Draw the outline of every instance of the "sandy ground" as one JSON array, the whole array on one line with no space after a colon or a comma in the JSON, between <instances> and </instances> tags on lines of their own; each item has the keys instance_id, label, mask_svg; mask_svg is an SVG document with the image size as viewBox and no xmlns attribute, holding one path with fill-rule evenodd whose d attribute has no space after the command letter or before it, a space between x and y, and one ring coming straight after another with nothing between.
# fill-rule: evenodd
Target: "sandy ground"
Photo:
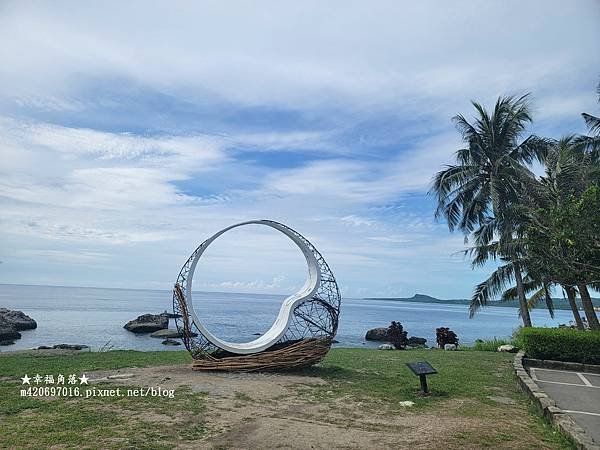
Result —
<instances>
[{"instance_id":1,"label":"sandy ground","mask_svg":"<svg viewBox=\"0 0 600 450\"><path fill-rule=\"evenodd\" d=\"M361 448L369 449L392 448L431 449L440 448L481 448L455 438L462 433L476 433L491 426L486 420L475 417L458 417L452 414L442 415L435 412L415 412L408 409L393 413L375 402L364 404L345 397L321 403L309 394L315 386L327 387L327 382L317 377L275 374L229 374L192 372L187 364L95 372L90 375L93 380L103 381L108 375L111 383L169 389L186 386L197 392L207 393L207 409L202 419L207 423L208 433L206 437L183 448L269 449L274 448L297 449L325 448L330 449ZM523 415L518 407L507 402L499 406L506 410L506 420L513 421L515 416L509 411ZM451 400L442 409L455 410L468 400ZM531 443L524 438L517 448L530 448ZM499 445L495 448L515 448L514 443L510 445ZM495 425L501 427L503 418L499 417Z\"/></svg>"}]
</instances>

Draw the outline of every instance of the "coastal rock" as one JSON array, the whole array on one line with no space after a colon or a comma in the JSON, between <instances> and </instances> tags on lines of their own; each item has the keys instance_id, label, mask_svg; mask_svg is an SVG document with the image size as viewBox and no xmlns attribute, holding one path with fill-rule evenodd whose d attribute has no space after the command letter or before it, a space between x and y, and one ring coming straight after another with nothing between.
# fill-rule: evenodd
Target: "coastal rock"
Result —
<instances>
[{"instance_id":1,"label":"coastal rock","mask_svg":"<svg viewBox=\"0 0 600 450\"><path fill-rule=\"evenodd\" d=\"M37 322L21 311L15 310L10 310L6 308L0 308L0 319L3 319L14 327L16 331L26 330L33 329L37 328Z\"/></svg>"},{"instance_id":2,"label":"coastal rock","mask_svg":"<svg viewBox=\"0 0 600 450\"><path fill-rule=\"evenodd\" d=\"M54 349L74 350L78 350L89 349L89 345L77 344L58 344L51 347Z\"/></svg>"},{"instance_id":3,"label":"coastal rock","mask_svg":"<svg viewBox=\"0 0 600 450\"><path fill-rule=\"evenodd\" d=\"M124 325L124 328L134 333L149 333L168 328L169 320L168 314L163 313L158 315L152 314L145 314L140 316Z\"/></svg>"},{"instance_id":4,"label":"coastal rock","mask_svg":"<svg viewBox=\"0 0 600 450\"><path fill-rule=\"evenodd\" d=\"M164 345L166 345L177 346L182 344L180 342L173 339L166 339L162 341L163 346Z\"/></svg>"},{"instance_id":5,"label":"coastal rock","mask_svg":"<svg viewBox=\"0 0 600 450\"><path fill-rule=\"evenodd\" d=\"M389 344L383 344L378 347L379 350L393 350L395 349L393 345Z\"/></svg>"},{"instance_id":6,"label":"coastal rock","mask_svg":"<svg viewBox=\"0 0 600 450\"><path fill-rule=\"evenodd\" d=\"M173 319L182 318L182 315L173 313L170 313L165 310L163 313L160 314L168 316L168 318Z\"/></svg>"},{"instance_id":7,"label":"coastal rock","mask_svg":"<svg viewBox=\"0 0 600 450\"><path fill-rule=\"evenodd\" d=\"M16 329L13 324L9 322L0 316L0 340L11 340L20 339L21 335Z\"/></svg>"},{"instance_id":8,"label":"coastal rock","mask_svg":"<svg viewBox=\"0 0 600 450\"><path fill-rule=\"evenodd\" d=\"M0 346L5 346L12 345L16 342L13 340L0 340Z\"/></svg>"},{"instance_id":9,"label":"coastal rock","mask_svg":"<svg viewBox=\"0 0 600 450\"><path fill-rule=\"evenodd\" d=\"M418 348L424 348L428 347L426 345L427 339L413 336L407 339L407 347Z\"/></svg>"},{"instance_id":10,"label":"coastal rock","mask_svg":"<svg viewBox=\"0 0 600 450\"><path fill-rule=\"evenodd\" d=\"M388 341L388 328L381 327L379 328L375 328L367 331L365 338L366 340L379 341Z\"/></svg>"},{"instance_id":11,"label":"coastal rock","mask_svg":"<svg viewBox=\"0 0 600 450\"><path fill-rule=\"evenodd\" d=\"M504 344L506 345L502 345L497 348L497 351L500 352L516 353L518 350L515 346L508 344Z\"/></svg>"},{"instance_id":12,"label":"coastal rock","mask_svg":"<svg viewBox=\"0 0 600 450\"><path fill-rule=\"evenodd\" d=\"M150 337L155 338L161 338L165 339L172 338L181 338L183 337L181 331L180 333L178 329L170 329L166 328L168 329L163 329L153 332L150 336ZM197 335L196 333L190 332L190 337L196 337Z\"/></svg>"},{"instance_id":13,"label":"coastal rock","mask_svg":"<svg viewBox=\"0 0 600 450\"><path fill-rule=\"evenodd\" d=\"M444 346L444 350L453 351L457 350L457 345L455 344L445 344Z\"/></svg>"}]
</instances>

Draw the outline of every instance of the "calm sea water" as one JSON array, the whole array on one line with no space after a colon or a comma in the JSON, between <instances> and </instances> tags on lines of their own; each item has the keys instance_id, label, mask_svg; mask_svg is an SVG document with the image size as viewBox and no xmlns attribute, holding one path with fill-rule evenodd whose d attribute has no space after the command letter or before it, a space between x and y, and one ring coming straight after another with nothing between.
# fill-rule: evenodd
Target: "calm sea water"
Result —
<instances>
[{"instance_id":1,"label":"calm sea water","mask_svg":"<svg viewBox=\"0 0 600 450\"><path fill-rule=\"evenodd\" d=\"M147 335L136 335L123 329L124 323L144 313L159 313L165 310L171 311L171 295L170 291L33 286L0 285L0 307L22 310L37 321L38 329L22 332L22 338L9 347L0 347L0 351L15 350L63 343L86 344L96 350L108 342L116 349L156 350L173 349L162 345L160 339L151 338ZM337 347L358 347L379 345L363 339L368 329L389 324L392 320L401 321L410 336L426 337L430 346L435 343L435 327L448 326L457 333L462 343L472 343L478 338L508 337L519 324L516 308L490 307L481 311L474 319L469 319L466 306L343 298ZM255 339L254 333L264 333L270 326L278 311L284 296L267 295L194 292L196 310L211 332L227 340L242 342ZM540 309L532 312L534 324L540 326L552 326L572 320L570 311L557 311L555 320L551 319L545 310Z\"/></svg>"}]
</instances>

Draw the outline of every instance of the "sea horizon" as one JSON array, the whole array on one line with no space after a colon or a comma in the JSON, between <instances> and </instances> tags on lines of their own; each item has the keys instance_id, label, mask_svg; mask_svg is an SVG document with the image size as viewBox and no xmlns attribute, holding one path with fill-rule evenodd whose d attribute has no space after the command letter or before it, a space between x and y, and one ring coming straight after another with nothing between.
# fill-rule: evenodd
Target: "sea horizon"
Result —
<instances>
[{"instance_id":1,"label":"sea horizon","mask_svg":"<svg viewBox=\"0 0 600 450\"><path fill-rule=\"evenodd\" d=\"M38 322L36 330L22 331L22 338L13 345L4 347L0 351L20 350L65 343L89 345L92 350L103 348L145 350L183 349L183 346L173 347L161 345L161 340L144 335L136 335L122 328L126 322L146 313L158 313L172 310L171 292L167 290L7 284L0 284L0 307L21 310ZM391 321L400 321L411 336L426 337L428 346L435 346L435 327L446 326L456 331L462 344L473 344L476 339L509 338L520 324L516 308L492 306L482 309L473 319L469 318L467 305L462 304L395 301L346 297L342 301L339 328L336 337L338 347L377 347L379 343L363 339L369 329L388 326ZM222 338L236 342L253 341L258 333L264 333L273 322L286 295L250 293L211 292L199 291L194 295L196 312L210 330ZM550 318L547 311L540 309L531 311L535 322L538 326L556 326L560 323L569 323L570 311L556 311L555 319ZM176 326L171 320L170 327Z\"/></svg>"}]
</instances>

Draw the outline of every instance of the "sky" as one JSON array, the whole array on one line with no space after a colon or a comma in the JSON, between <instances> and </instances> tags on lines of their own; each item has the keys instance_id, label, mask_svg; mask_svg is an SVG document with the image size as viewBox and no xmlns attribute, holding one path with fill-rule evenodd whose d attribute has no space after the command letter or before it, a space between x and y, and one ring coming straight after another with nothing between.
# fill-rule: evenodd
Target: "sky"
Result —
<instances>
[{"instance_id":1,"label":"sky","mask_svg":"<svg viewBox=\"0 0 600 450\"><path fill-rule=\"evenodd\" d=\"M579 113L599 114L596 90L600 77L600 1L378 1L302 1L24 2L0 1L0 283L171 289L180 268L197 245L224 226L252 219L271 219L287 224L308 238L324 256L336 276L343 296L411 296L417 292L444 298L470 298L474 285L487 277L490 267L473 270L461 255L464 239L433 218L434 199L427 195L432 175L449 163L462 142L450 119L458 112L473 118L472 99L490 107L500 95L532 94L535 122L528 132L550 137L586 131ZM208 248L196 272L194 289L233 292L291 293L302 285L307 272L301 254L283 235L254 225L226 233Z\"/></svg>"}]
</instances>

